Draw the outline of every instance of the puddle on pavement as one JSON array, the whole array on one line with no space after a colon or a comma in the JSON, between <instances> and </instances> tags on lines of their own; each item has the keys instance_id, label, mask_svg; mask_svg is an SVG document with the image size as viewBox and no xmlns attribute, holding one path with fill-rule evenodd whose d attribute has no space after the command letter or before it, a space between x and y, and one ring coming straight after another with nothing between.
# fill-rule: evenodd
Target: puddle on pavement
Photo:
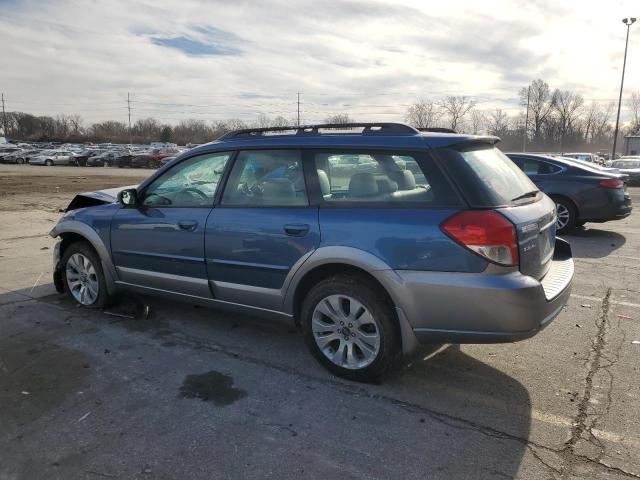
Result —
<instances>
[{"instance_id":1,"label":"puddle on pavement","mask_svg":"<svg viewBox=\"0 0 640 480\"><path fill-rule=\"evenodd\" d=\"M233 378L229 376L216 371L212 371L201 374L188 375L180 389L180 398L194 398L213 403L220 406L225 406L231 404L247 395L247 391L233 387Z\"/></svg>"}]
</instances>

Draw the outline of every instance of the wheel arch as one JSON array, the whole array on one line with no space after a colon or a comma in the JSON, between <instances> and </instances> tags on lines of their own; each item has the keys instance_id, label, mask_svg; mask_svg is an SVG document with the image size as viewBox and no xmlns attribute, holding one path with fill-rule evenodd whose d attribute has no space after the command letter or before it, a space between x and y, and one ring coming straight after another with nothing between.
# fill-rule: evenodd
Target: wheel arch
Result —
<instances>
[{"instance_id":1,"label":"wheel arch","mask_svg":"<svg viewBox=\"0 0 640 480\"><path fill-rule=\"evenodd\" d=\"M347 247L326 247L318 250L299 268L290 283L284 299L284 311L291 314L296 324L300 324L300 315L302 304L307 293L319 282L328 277L343 273L355 275L365 279L391 304L399 330L403 353L408 354L416 348L418 343L413 330L395 296L393 288L388 283L389 276L380 274L382 272L388 273L393 270L378 257L358 249Z\"/></svg>"},{"instance_id":2,"label":"wheel arch","mask_svg":"<svg viewBox=\"0 0 640 480\"><path fill-rule=\"evenodd\" d=\"M568 202L574 209L576 214L576 220L580 220L581 216L580 213L580 209L578 204L575 199L565 194L560 193L556 194L557 193L547 194L555 203L557 199Z\"/></svg>"},{"instance_id":3,"label":"wheel arch","mask_svg":"<svg viewBox=\"0 0 640 480\"><path fill-rule=\"evenodd\" d=\"M575 208L577 213L579 213L579 207L576 201L571 197L565 194L561 193L553 193L547 195L553 200L559 199L567 201Z\"/></svg>"},{"instance_id":4,"label":"wheel arch","mask_svg":"<svg viewBox=\"0 0 640 480\"><path fill-rule=\"evenodd\" d=\"M53 237L60 237L59 251L56 252L54 272L54 283L57 289L62 267L61 262L64 253L68 247L74 243L81 241L87 242L94 250L100 259L102 266L109 293L115 292L115 282L118 277L113 263L109 254L109 250L95 230L83 223L76 220L70 220L57 225L51 233Z\"/></svg>"}]
</instances>

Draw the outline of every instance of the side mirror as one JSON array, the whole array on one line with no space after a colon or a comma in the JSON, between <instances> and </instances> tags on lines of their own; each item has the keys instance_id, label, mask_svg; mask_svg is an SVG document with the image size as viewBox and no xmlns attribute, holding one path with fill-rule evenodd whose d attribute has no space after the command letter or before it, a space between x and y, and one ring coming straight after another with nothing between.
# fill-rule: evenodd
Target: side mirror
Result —
<instances>
[{"instance_id":1,"label":"side mirror","mask_svg":"<svg viewBox=\"0 0 640 480\"><path fill-rule=\"evenodd\" d=\"M137 191L136 189L124 189L118 193L118 197L117 198L119 203L123 204L125 206L136 206L138 202Z\"/></svg>"}]
</instances>

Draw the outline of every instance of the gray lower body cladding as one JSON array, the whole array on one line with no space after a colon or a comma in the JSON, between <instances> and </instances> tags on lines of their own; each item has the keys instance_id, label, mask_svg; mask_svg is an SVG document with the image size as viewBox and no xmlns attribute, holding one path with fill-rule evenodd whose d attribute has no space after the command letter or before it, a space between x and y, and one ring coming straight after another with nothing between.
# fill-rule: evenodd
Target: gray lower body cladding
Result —
<instances>
[{"instance_id":1,"label":"gray lower body cladding","mask_svg":"<svg viewBox=\"0 0 640 480\"><path fill-rule=\"evenodd\" d=\"M392 285L395 299L410 324L417 339L422 343L495 343L521 340L532 336L546 326L559 314L569 298L574 270L570 247L567 242L558 239L552 265L544 278L540 281L517 272L501 274L467 274L461 273L405 271L388 272L389 280L386 285Z\"/></svg>"}]
</instances>

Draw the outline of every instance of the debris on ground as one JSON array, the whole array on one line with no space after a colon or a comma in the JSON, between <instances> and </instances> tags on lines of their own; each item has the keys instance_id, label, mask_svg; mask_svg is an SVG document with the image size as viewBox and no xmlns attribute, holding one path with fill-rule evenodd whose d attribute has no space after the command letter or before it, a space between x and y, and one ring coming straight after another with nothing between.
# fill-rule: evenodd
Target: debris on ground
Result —
<instances>
[{"instance_id":1,"label":"debris on ground","mask_svg":"<svg viewBox=\"0 0 640 480\"><path fill-rule=\"evenodd\" d=\"M108 315L122 318L137 319L148 319L151 313L151 309L149 305L136 298L130 297L122 299L124 300L115 305L109 310L103 310L103 313Z\"/></svg>"}]
</instances>

